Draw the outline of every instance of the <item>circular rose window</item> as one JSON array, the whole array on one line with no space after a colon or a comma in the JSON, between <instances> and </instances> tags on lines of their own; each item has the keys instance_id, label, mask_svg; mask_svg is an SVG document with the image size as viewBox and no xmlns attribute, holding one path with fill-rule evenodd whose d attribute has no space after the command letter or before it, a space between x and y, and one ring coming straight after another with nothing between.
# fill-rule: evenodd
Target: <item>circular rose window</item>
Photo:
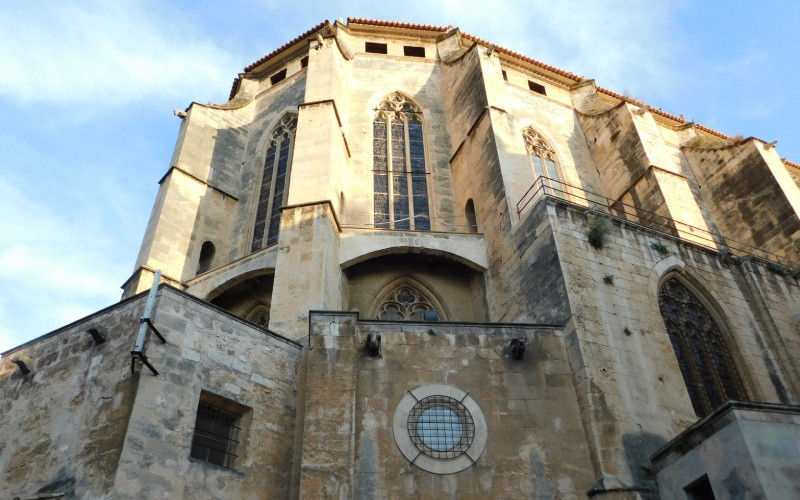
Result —
<instances>
[{"instance_id":1,"label":"circular rose window","mask_svg":"<svg viewBox=\"0 0 800 500\"><path fill-rule=\"evenodd\" d=\"M482 413L476 402L466 393L452 386L438 385L427 385L407 392L399 404L395 413L394 424L395 439L402 453L415 465L427 471L442 474L454 473L473 465L483 451L486 441L486 424Z\"/></svg>"}]
</instances>

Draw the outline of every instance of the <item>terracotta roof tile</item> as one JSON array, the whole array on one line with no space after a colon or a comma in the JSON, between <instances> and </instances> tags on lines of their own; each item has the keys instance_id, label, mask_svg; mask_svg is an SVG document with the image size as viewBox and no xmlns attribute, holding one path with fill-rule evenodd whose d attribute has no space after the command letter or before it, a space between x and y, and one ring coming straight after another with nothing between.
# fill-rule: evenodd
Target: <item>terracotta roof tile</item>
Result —
<instances>
[{"instance_id":1,"label":"terracotta roof tile","mask_svg":"<svg viewBox=\"0 0 800 500\"><path fill-rule=\"evenodd\" d=\"M326 20L286 43L277 49L258 60L245 67L243 71L247 72L251 71L257 67L295 44L303 39L308 37L322 28L330 24L328 20Z\"/></svg>"},{"instance_id":2,"label":"terracotta roof tile","mask_svg":"<svg viewBox=\"0 0 800 500\"><path fill-rule=\"evenodd\" d=\"M441 32L445 32L451 28L431 25L398 22L379 20L373 20L369 19L348 17L348 24L361 24L378 26L399 28L408 29L424 30Z\"/></svg>"},{"instance_id":3,"label":"terracotta roof tile","mask_svg":"<svg viewBox=\"0 0 800 500\"><path fill-rule=\"evenodd\" d=\"M797 163L789 160L785 158L782 158L782 161L787 165L800 170L800 164Z\"/></svg>"},{"instance_id":4,"label":"terracotta roof tile","mask_svg":"<svg viewBox=\"0 0 800 500\"><path fill-rule=\"evenodd\" d=\"M489 46L494 45L497 51L539 67L577 82L582 82L586 78L547 64L501 46L497 46L485 40L470 34L461 32L463 37L476 43ZM431 31L442 33L452 28L431 25L408 23L360 18L348 17L348 24L358 24L385 27ZM268 60L324 27L331 24L326 20L292 40L245 68L246 72L252 70ZM618 99L640 106L645 106L645 103L602 87L597 87L598 91ZM686 123L685 118L666 112L659 108L650 108L651 112L680 123ZM697 129L722 138L731 139L728 135L699 124L694 124Z\"/></svg>"}]
</instances>

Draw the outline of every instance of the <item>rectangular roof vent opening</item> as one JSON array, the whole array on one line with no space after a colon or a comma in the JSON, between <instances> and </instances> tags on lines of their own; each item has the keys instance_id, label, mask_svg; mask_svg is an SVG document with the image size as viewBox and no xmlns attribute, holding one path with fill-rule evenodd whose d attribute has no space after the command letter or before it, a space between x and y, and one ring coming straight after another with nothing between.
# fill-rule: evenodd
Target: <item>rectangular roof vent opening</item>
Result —
<instances>
[{"instance_id":1,"label":"rectangular roof vent opening","mask_svg":"<svg viewBox=\"0 0 800 500\"><path fill-rule=\"evenodd\" d=\"M271 76L270 79L271 84L274 85L279 82L285 79L286 75L286 70L285 68Z\"/></svg>"},{"instance_id":2,"label":"rectangular roof vent opening","mask_svg":"<svg viewBox=\"0 0 800 500\"><path fill-rule=\"evenodd\" d=\"M543 95L547 95L546 91L544 86L538 83L529 80L528 83L529 89L534 92L536 92Z\"/></svg>"},{"instance_id":3,"label":"rectangular roof vent opening","mask_svg":"<svg viewBox=\"0 0 800 500\"><path fill-rule=\"evenodd\" d=\"M416 46L404 46L404 55L411 57L418 57L425 58L425 48Z\"/></svg>"},{"instance_id":4,"label":"rectangular roof vent opening","mask_svg":"<svg viewBox=\"0 0 800 500\"><path fill-rule=\"evenodd\" d=\"M365 51L368 53L387 54L387 43L365 42Z\"/></svg>"}]
</instances>

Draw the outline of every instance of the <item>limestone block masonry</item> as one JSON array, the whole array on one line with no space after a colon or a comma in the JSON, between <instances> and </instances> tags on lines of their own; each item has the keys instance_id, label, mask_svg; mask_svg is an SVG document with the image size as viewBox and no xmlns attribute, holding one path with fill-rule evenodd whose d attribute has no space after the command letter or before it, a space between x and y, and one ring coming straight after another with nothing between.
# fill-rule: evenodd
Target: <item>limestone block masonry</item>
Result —
<instances>
[{"instance_id":1,"label":"limestone block masonry","mask_svg":"<svg viewBox=\"0 0 800 500\"><path fill-rule=\"evenodd\" d=\"M767 491L754 477L780 477L782 492L797 486L766 453L751 453L746 460L725 462L725 476L711 472L721 450L740 450L750 442L793 455L773 441L795 431L800 381L800 168L762 139L732 137L616 93L588 80L452 28L350 18L319 24L246 68L235 78L228 103L188 105L172 157L159 183L139 254L119 303L0 355L0 489L4 497L129 498L682 498L686 491L723 497L731 491L724 478L740 477L740 493ZM143 353L155 371L130 357L156 271L162 275Z\"/></svg>"}]
</instances>

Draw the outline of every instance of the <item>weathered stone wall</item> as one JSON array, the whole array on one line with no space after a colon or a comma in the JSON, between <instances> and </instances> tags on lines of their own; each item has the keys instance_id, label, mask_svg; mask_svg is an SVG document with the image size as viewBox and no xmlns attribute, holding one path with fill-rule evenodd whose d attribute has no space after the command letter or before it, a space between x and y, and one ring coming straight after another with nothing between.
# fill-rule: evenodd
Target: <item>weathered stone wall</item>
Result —
<instances>
[{"instance_id":1,"label":"weathered stone wall","mask_svg":"<svg viewBox=\"0 0 800 500\"><path fill-rule=\"evenodd\" d=\"M529 496L533 493L548 498L575 498L588 489L593 479L561 331L530 326L462 324L424 324L357 322L355 314L337 313L316 313L312 316L308 372L309 386L306 406L300 498L340 497L404 497L415 496L466 497ZM450 475L438 475L418 469L401 454L392 431L392 422L398 402L407 391L426 384L446 384L467 391L478 404L487 421L488 437L486 448L474 466ZM370 358L363 349L368 333L382 334L382 358ZM524 360L512 360L507 348L512 338L528 339Z\"/></svg>"},{"instance_id":2,"label":"weathered stone wall","mask_svg":"<svg viewBox=\"0 0 800 500\"><path fill-rule=\"evenodd\" d=\"M296 399L297 372L301 349L299 345L266 332L184 294L162 287L153 315L153 322L169 343L162 345L151 336L146 355L160 373L154 377L145 367L140 369L139 384L116 476L114 493L119 498L171 497L175 498L286 497L289 491ZM241 442L235 450L238 456L233 470L189 458L201 389L253 409L242 420Z\"/></svg>"},{"instance_id":3,"label":"weathered stone wall","mask_svg":"<svg viewBox=\"0 0 800 500\"><path fill-rule=\"evenodd\" d=\"M254 108L252 121L247 124L248 133L247 142L242 158L237 159L240 162L235 194L239 199L229 237L231 241L227 263L246 256L250 254L258 200L266 155L272 133L282 117L287 113L298 113L298 106L303 102L307 79L306 72L302 71L278 83L256 96L253 104ZM288 174L291 182L291 170Z\"/></svg>"},{"instance_id":4,"label":"weathered stone wall","mask_svg":"<svg viewBox=\"0 0 800 500\"><path fill-rule=\"evenodd\" d=\"M453 195L452 181L448 163L452 151L447 129L448 120L445 113L442 66L433 59L363 53L364 39L359 39L356 46L358 51L349 63L352 78L349 89L350 93L346 102L348 118L346 131L351 154L348 170L341 172L345 208L341 218L344 224L358 226L371 226L373 222L373 124L374 110L383 98L395 92L399 92L409 97L418 104L423 114L423 123L426 163L429 173L428 179L429 202L432 220L432 229L442 231L454 231L452 226L458 224L452 199Z\"/></svg>"},{"instance_id":5,"label":"weathered stone wall","mask_svg":"<svg viewBox=\"0 0 800 500\"><path fill-rule=\"evenodd\" d=\"M295 420L297 371L302 348L298 344L268 333L178 291L161 286L151 320L168 342L162 345L150 332L145 351L158 376L137 362L136 374L131 374L130 359L146 297L139 296L98 313L4 355L0 362L0 391L3 407L0 416L0 471L4 494L26 497L36 492L63 492L67 498L150 498L166 496L175 498L286 497L289 491ZM201 389L252 408L242 419L245 425L236 451L240 456L232 470L189 457ZM32 372L23 376L11 359L25 359ZM107 341L96 345L86 330L96 327Z\"/></svg>"},{"instance_id":6,"label":"weathered stone wall","mask_svg":"<svg viewBox=\"0 0 800 500\"><path fill-rule=\"evenodd\" d=\"M707 420L697 424L673 440L653 458L659 482L659 486L664 498L670 498L704 476L716 498L794 498L800 493L797 478L800 473L800 449L797 445L797 436L800 431L800 408L796 406L734 403L716 412Z\"/></svg>"},{"instance_id":7,"label":"weathered stone wall","mask_svg":"<svg viewBox=\"0 0 800 500\"><path fill-rule=\"evenodd\" d=\"M762 148L757 145L755 139L728 147L713 149L686 149L685 153L702 177L702 183L709 199L713 200L712 209L722 234L737 241L787 258L793 261L800 261L800 248L797 243L800 236L800 192L791 181L782 163L776 157L769 163ZM742 246L732 242L733 247Z\"/></svg>"},{"instance_id":8,"label":"weathered stone wall","mask_svg":"<svg viewBox=\"0 0 800 500\"><path fill-rule=\"evenodd\" d=\"M578 396L589 433L593 459L597 471L617 476L626 484L652 488L654 479L641 468L647 463L647 456L696 419L660 314L658 299L659 286L668 276L677 275L693 286L715 316L722 330L749 398L760 401L787 402L798 397L790 388L793 375L780 366L776 347L771 345L768 329L762 317L756 313L756 305L741 272L736 266L723 263L718 254L656 233L613 223L601 251L589 246L587 216L574 208L547 203L547 207L573 316L565 332ZM794 302L797 292L787 283L783 290L772 287L776 301ZM663 255L652 245L657 242L666 245L668 252ZM781 336L791 336L790 331L782 331ZM605 277L610 277L614 283L605 283Z\"/></svg>"},{"instance_id":9,"label":"weathered stone wall","mask_svg":"<svg viewBox=\"0 0 800 500\"><path fill-rule=\"evenodd\" d=\"M137 390L139 376L130 374L130 351L133 347L145 298L139 296L97 313L6 353L0 359L0 485L4 498L27 497L37 492L63 492L69 498L97 498L112 489L114 477ZM96 345L87 331L94 327L106 338L105 343ZM13 362L14 358L24 360L31 372L24 376Z\"/></svg>"}]
</instances>

